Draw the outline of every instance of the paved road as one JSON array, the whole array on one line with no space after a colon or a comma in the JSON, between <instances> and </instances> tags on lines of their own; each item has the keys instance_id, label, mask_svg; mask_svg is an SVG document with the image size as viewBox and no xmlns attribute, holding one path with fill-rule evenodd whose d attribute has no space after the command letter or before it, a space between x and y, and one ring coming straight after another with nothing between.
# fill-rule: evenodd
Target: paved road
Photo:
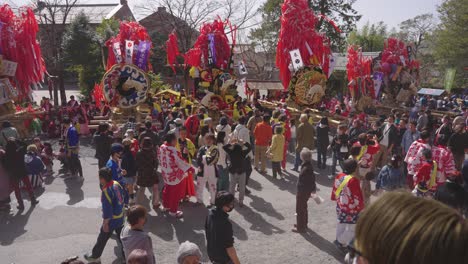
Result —
<instances>
[{"instance_id":1,"label":"paved road","mask_svg":"<svg viewBox=\"0 0 468 264\"><path fill-rule=\"evenodd\" d=\"M39 192L40 204L32 209L27 201L25 212L19 213L14 209L11 214L0 214L0 263L45 264L58 263L69 256L78 255L82 257L94 244L101 223L99 193L97 174L97 160L93 158L93 149L87 144L82 144L82 161L85 181L65 177L58 173L46 180L45 191ZM288 263L304 264L317 263L324 264L341 262L342 257L332 244L335 236L335 205L329 200L331 182L324 171L318 171L317 181L321 196L327 200L320 206L309 200L309 231L302 235L290 232L295 220L295 196L297 173L288 171L285 181L275 180L270 176L263 176L253 172L250 184L252 194L246 197L244 208L237 208L229 215L234 227L235 245L242 263L269 263L273 264ZM146 228L153 241L157 262L165 264L175 263L175 256L179 243L189 240L198 244L204 255L203 260L207 261L204 231L204 221L208 210L203 207L196 207L191 204L181 206L186 218L177 220L151 210ZM101 263L123 263L116 255L118 251L114 240L110 240L105 249ZM57 161L54 166L55 172L60 168ZM11 203L16 207L16 201ZM204 201L208 201L207 194Z\"/></svg>"}]
</instances>

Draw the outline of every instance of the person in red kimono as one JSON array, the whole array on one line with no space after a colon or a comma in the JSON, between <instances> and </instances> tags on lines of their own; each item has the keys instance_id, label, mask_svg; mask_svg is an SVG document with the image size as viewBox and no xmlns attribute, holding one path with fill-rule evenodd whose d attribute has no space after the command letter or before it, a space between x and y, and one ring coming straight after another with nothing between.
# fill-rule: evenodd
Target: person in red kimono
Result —
<instances>
[{"instance_id":1,"label":"person in red kimono","mask_svg":"<svg viewBox=\"0 0 468 264\"><path fill-rule=\"evenodd\" d=\"M407 186L412 190L414 187L413 177L422 165L423 165L424 159L422 152L425 149L431 149L431 146L429 144L430 134L426 129L420 133L420 139L412 143L406 154L404 161L407 165L408 172L407 177Z\"/></svg>"},{"instance_id":2,"label":"person in red kimono","mask_svg":"<svg viewBox=\"0 0 468 264\"><path fill-rule=\"evenodd\" d=\"M161 172L165 184L162 195L164 210L169 212L170 215L177 218L183 217L183 213L178 210L178 206L185 193L185 183L184 179L187 177L189 169L190 170L194 171L192 166L182 158L181 153L177 151L176 147L177 141L176 135L173 133L167 133L164 144L159 147L158 151L158 155Z\"/></svg>"},{"instance_id":3,"label":"person in red kimono","mask_svg":"<svg viewBox=\"0 0 468 264\"><path fill-rule=\"evenodd\" d=\"M362 189L365 204L369 204L371 193L371 187L370 180L367 179L368 174L373 171L373 158L380 150L380 146L377 142L376 136L368 134L363 133L358 136L358 141L354 145L361 147L361 151L357 158L359 167L359 174L361 177L361 191Z\"/></svg>"},{"instance_id":4,"label":"person in red kimono","mask_svg":"<svg viewBox=\"0 0 468 264\"><path fill-rule=\"evenodd\" d=\"M433 160L437 162L437 181L436 179L437 187L445 183L448 176L455 174L456 172L455 164L453 155L451 151L447 146L448 141L450 136L443 134L438 136L437 145L432 147L432 154ZM435 190L435 185L434 188Z\"/></svg>"},{"instance_id":5,"label":"person in red kimono","mask_svg":"<svg viewBox=\"0 0 468 264\"><path fill-rule=\"evenodd\" d=\"M432 153L430 149L423 149L422 153L424 160L422 164L416 173L413 178L414 182L414 187L413 194L419 197L432 197L434 188L436 187L437 167L437 162L432 159Z\"/></svg>"},{"instance_id":6,"label":"person in red kimono","mask_svg":"<svg viewBox=\"0 0 468 264\"><path fill-rule=\"evenodd\" d=\"M360 213L364 208L364 201L360 185L360 180L355 175L358 164L354 159L348 159L343 162L343 173L339 174L336 176L331 195L331 200L336 201L337 205L336 208L337 218L336 239L334 243L339 249L344 250L354 237L355 226Z\"/></svg>"}]
</instances>

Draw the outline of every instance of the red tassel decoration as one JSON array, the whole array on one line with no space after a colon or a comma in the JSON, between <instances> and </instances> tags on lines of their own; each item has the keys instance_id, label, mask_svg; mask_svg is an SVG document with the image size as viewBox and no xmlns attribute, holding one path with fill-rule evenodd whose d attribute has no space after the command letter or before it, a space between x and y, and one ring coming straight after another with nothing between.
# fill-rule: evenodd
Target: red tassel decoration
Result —
<instances>
[{"instance_id":1,"label":"red tassel decoration","mask_svg":"<svg viewBox=\"0 0 468 264\"><path fill-rule=\"evenodd\" d=\"M176 72L175 67L177 56L180 55L179 49L178 46L178 41L177 36L175 31L173 31L169 36L167 42L166 40L166 45L167 61L175 74Z\"/></svg>"}]
</instances>

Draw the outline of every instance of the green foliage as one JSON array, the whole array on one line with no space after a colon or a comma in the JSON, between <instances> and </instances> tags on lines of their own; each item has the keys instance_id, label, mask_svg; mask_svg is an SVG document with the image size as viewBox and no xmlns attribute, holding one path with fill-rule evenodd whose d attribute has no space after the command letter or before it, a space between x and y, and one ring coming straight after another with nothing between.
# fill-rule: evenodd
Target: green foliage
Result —
<instances>
[{"instance_id":1,"label":"green foliage","mask_svg":"<svg viewBox=\"0 0 468 264\"><path fill-rule=\"evenodd\" d=\"M356 10L352 6L357 0L317 0L319 1L309 0L309 6L317 13L327 17L334 21L336 23L343 33L350 33L356 28L356 24L362 16L358 14ZM323 32L330 38L333 51L344 51L346 47L346 40L344 36L338 32L326 21L322 18L317 25L316 30Z\"/></svg>"},{"instance_id":2,"label":"green foliage","mask_svg":"<svg viewBox=\"0 0 468 264\"><path fill-rule=\"evenodd\" d=\"M147 74L150 80L150 91L148 91L154 94L162 90L171 89L171 86L163 81L161 77L161 74L157 74L153 72L148 72L148 74Z\"/></svg>"},{"instance_id":3,"label":"green foliage","mask_svg":"<svg viewBox=\"0 0 468 264\"><path fill-rule=\"evenodd\" d=\"M64 34L63 38L62 47L64 51L64 58L66 62L80 65L87 64L94 55L89 53L88 51L91 50L94 43L96 41L94 32L89 24L89 18L81 11L74 19L67 28Z\"/></svg>"},{"instance_id":4,"label":"green foliage","mask_svg":"<svg viewBox=\"0 0 468 264\"><path fill-rule=\"evenodd\" d=\"M263 50L269 54L275 54L281 25L280 23L281 11L281 5L284 0L267 0L259 9L259 11L262 15L262 22L259 28L250 30L250 34L249 38L255 46L259 46Z\"/></svg>"},{"instance_id":5,"label":"green foliage","mask_svg":"<svg viewBox=\"0 0 468 264\"><path fill-rule=\"evenodd\" d=\"M156 32L150 32L150 34L152 41L153 46L152 50L152 54L150 58L150 62L153 68L153 71L159 73L163 73L164 75L171 74L172 70L169 71L167 66L166 68L167 62L167 55L165 47L168 36L155 31Z\"/></svg>"},{"instance_id":6,"label":"green foliage","mask_svg":"<svg viewBox=\"0 0 468 264\"><path fill-rule=\"evenodd\" d=\"M439 16L441 23L435 31L434 36L435 43L434 50L434 54L440 67L439 70L443 75L447 67L454 67L456 71L454 87L465 88L468 86L466 78L463 78L464 67L468 66L468 1L464 0L447 0L438 8Z\"/></svg>"},{"instance_id":7,"label":"green foliage","mask_svg":"<svg viewBox=\"0 0 468 264\"><path fill-rule=\"evenodd\" d=\"M353 31L349 36L348 40L349 44L356 45L361 47L363 52L374 52L383 50L384 42L388 35L387 30L387 26L382 21L375 24L370 25L368 21L365 25L364 25L362 29Z\"/></svg>"},{"instance_id":8,"label":"green foliage","mask_svg":"<svg viewBox=\"0 0 468 264\"><path fill-rule=\"evenodd\" d=\"M407 43L413 43L413 52L412 56L417 59L421 54L421 49L424 48L425 44L428 44L426 40L430 37L432 31L433 31L435 23L433 15L429 13L425 14L419 15L411 19L406 20L400 23L400 31L397 37Z\"/></svg>"}]
</instances>

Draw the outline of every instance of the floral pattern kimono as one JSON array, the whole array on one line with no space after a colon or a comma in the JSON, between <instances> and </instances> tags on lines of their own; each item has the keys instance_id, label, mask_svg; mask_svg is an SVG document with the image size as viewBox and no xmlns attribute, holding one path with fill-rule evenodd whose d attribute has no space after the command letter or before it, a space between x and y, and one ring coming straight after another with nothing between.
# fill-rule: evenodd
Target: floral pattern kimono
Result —
<instances>
[{"instance_id":1,"label":"floral pattern kimono","mask_svg":"<svg viewBox=\"0 0 468 264\"><path fill-rule=\"evenodd\" d=\"M450 149L449 150L446 146L438 145L439 146L434 146L432 149L432 156L433 160L437 162L437 186L438 186L442 184L446 181L446 177L451 175L455 173L456 171L454 159L453 155Z\"/></svg>"},{"instance_id":2,"label":"floral pattern kimono","mask_svg":"<svg viewBox=\"0 0 468 264\"><path fill-rule=\"evenodd\" d=\"M423 164L425 160L425 159L422 153L423 149L431 149L430 145L425 140L424 142L421 138L411 144L410 148L409 148L404 160L407 164L408 174L412 175L416 174L416 173Z\"/></svg>"},{"instance_id":3,"label":"floral pattern kimono","mask_svg":"<svg viewBox=\"0 0 468 264\"><path fill-rule=\"evenodd\" d=\"M338 223L355 224L357 223L359 213L364 209L364 201L359 179L353 176L342 189L338 196L335 195L337 190L345 179L347 175L343 173L337 176L334 183L332 192L331 199L337 202L336 210L337 214Z\"/></svg>"}]
</instances>

